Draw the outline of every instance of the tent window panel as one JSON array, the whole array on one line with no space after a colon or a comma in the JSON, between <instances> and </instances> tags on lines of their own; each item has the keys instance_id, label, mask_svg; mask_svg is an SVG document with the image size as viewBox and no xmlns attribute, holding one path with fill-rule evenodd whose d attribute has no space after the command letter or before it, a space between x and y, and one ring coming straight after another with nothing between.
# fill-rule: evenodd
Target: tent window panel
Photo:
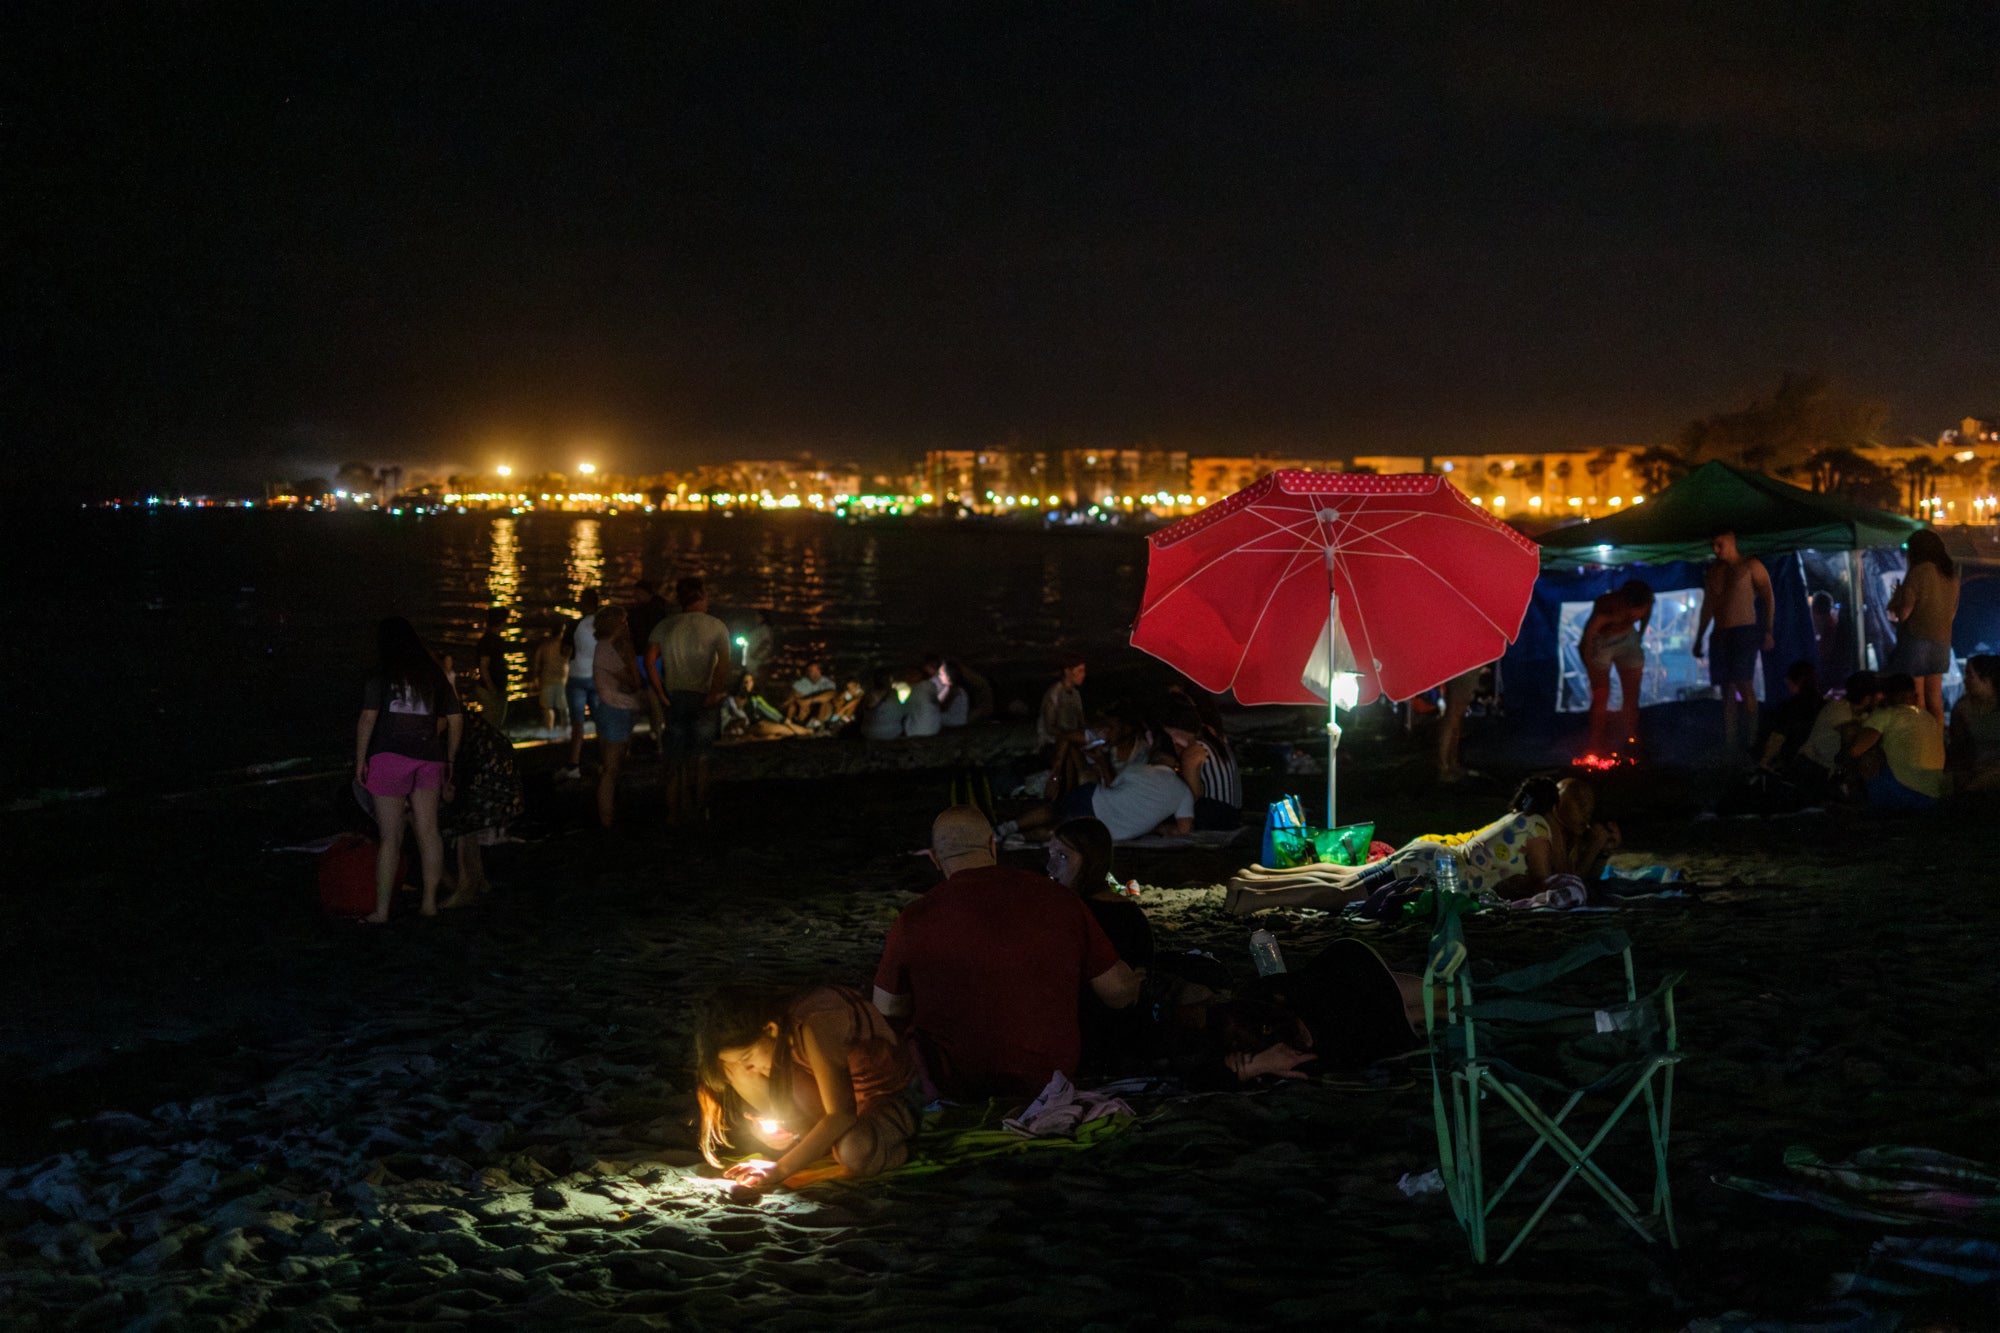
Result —
<instances>
[{"instance_id":1,"label":"tent window panel","mask_svg":"<svg viewBox=\"0 0 2000 1333\"><path fill-rule=\"evenodd\" d=\"M1709 682L1707 660L1694 660L1690 652L1698 620L1702 590L1693 588L1655 593L1654 612L1644 639L1645 659L1638 704L1642 708L1662 703L1717 697ZM1590 684L1580 653L1581 634L1593 608L1593 601L1562 602L1558 624L1560 682L1557 690L1558 712L1586 712L1590 705ZM1622 707L1622 685L1615 669L1611 677L1610 708ZM1766 697L1760 653L1755 676L1757 697Z\"/></svg>"}]
</instances>

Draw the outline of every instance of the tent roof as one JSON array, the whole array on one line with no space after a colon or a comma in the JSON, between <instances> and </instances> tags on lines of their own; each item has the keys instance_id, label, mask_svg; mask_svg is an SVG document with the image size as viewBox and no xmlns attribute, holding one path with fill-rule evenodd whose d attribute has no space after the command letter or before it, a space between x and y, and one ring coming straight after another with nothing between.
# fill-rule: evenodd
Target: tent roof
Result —
<instances>
[{"instance_id":1,"label":"tent roof","mask_svg":"<svg viewBox=\"0 0 2000 1333\"><path fill-rule=\"evenodd\" d=\"M1585 563L1608 565L1706 559L1710 557L1710 532L1720 524L1734 525L1740 551L1753 556L1803 549L1839 551L1901 545L1922 523L1806 490L1712 460L1642 505L1610 517L1553 531L1540 538L1543 566Z\"/></svg>"}]
</instances>

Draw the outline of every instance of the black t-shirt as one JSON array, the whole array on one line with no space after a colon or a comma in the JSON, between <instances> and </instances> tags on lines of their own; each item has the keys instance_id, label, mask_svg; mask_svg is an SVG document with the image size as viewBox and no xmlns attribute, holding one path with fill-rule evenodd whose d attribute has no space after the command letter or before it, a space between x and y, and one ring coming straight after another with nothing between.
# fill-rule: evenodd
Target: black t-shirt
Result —
<instances>
[{"instance_id":1,"label":"black t-shirt","mask_svg":"<svg viewBox=\"0 0 2000 1333\"><path fill-rule=\"evenodd\" d=\"M1134 902L1092 898L1083 900L1125 964L1135 969L1151 967L1156 947L1149 922L1142 909Z\"/></svg>"},{"instance_id":2,"label":"black t-shirt","mask_svg":"<svg viewBox=\"0 0 2000 1333\"><path fill-rule=\"evenodd\" d=\"M1809 695L1796 693L1767 713L1768 724L1765 729L1765 737L1775 733L1784 737L1779 759L1788 759L1795 754L1810 734L1822 702Z\"/></svg>"},{"instance_id":3,"label":"black t-shirt","mask_svg":"<svg viewBox=\"0 0 2000 1333\"><path fill-rule=\"evenodd\" d=\"M445 739L439 724L442 718L463 713L456 693L446 686L441 675L432 684L428 701L421 692L399 681L392 689L380 674L369 678L363 689L363 711L374 711L378 714L368 744L367 755L390 753L421 761L443 761L447 757Z\"/></svg>"},{"instance_id":4,"label":"black t-shirt","mask_svg":"<svg viewBox=\"0 0 2000 1333\"><path fill-rule=\"evenodd\" d=\"M489 681L496 683L504 693L509 679L505 642L497 633L490 630L479 641L476 648L476 658L482 673L482 686Z\"/></svg>"},{"instance_id":5,"label":"black t-shirt","mask_svg":"<svg viewBox=\"0 0 2000 1333\"><path fill-rule=\"evenodd\" d=\"M668 617L670 609L665 599L659 595L633 606L627 615L632 639L639 653L643 655L652 630Z\"/></svg>"}]
</instances>

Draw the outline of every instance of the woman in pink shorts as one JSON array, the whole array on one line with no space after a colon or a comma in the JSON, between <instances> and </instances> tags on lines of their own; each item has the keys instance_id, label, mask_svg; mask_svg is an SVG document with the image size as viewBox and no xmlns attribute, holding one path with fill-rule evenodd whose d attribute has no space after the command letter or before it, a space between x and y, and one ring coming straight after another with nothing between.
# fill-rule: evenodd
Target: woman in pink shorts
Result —
<instances>
[{"instance_id":1,"label":"woman in pink shorts","mask_svg":"<svg viewBox=\"0 0 2000 1333\"><path fill-rule=\"evenodd\" d=\"M378 626L379 665L365 685L356 736L356 778L371 794L379 832L376 911L364 920L379 924L387 921L399 865L406 808L414 828L422 867L422 912L434 916L443 868L443 845L439 827L439 804L453 795L452 768L462 732L462 708L449 678L406 619L391 616Z\"/></svg>"}]
</instances>

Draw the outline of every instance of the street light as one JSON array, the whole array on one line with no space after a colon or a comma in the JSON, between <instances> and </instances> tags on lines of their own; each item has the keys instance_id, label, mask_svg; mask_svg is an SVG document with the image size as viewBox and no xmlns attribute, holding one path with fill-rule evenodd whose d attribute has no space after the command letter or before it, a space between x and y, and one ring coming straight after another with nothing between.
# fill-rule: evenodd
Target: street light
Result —
<instances>
[{"instance_id":1,"label":"street light","mask_svg":"<svg viewBox=\"0 0 2000 1333\"><path fill-rule=\"evenodd\" d=\"M590 462L583 462L579 464L579 472L584 475L591 475L595 473L597 469L595 464Z\"/></svg>"},{"instance_id":2,"label":"street light","mask_svg":"<svg viewBox=\"0 0 2000 1333\"><path fill-rule=\"evenodd\" d=\"M497 475L504 478L512 476L512 468L508 465L503 464L497 467Z\"/></svg>"}]
</instances>

